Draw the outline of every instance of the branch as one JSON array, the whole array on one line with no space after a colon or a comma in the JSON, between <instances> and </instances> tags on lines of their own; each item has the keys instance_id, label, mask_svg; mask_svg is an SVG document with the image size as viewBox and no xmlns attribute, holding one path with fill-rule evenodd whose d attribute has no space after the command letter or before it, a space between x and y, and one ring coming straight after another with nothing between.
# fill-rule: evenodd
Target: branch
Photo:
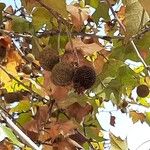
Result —
<instances>
[{"instance_id":1,"label":"branch","mask_svg":"<svg viewBox=\"0 0 150 150\"><path fill-rule=\"evenodd\" d=\"M31 139L22 132L23 131L19 129L21 128L19 128L14 124L10 118L5 115L5 113L3 113L2 111L0 112L2 117L6 122L11 129L18 135L23 142L25 141L27 145L31 147L32 149L37 150L41 150L42 148L37 146Z\"/></svg>"},{"instance_id":2,"label":"branch","mask_svg":"<svg viewBox=\"0 0 150 150\"><path fill-rule=\"evenodd\" d=\"M126 33L126 28L125 27L118 17L116 13L113 9L109 0L106 0L107 4L108 4L111 11L115 19L116 19L120 26L123 30L124 33Z\"/></svg>"},{"instance_id":3,"label":"branch","mask_svg":"<svg viewBox=\"0 0 150 150\"><path fill-rule=\"evenodd\" d=\"M37 96L48 101L49 101L49 100L43 97L37 93L35 92L29 87L17 79L12 75L4 69L5 68L0 65L0 69L2 69L10 78L15 80L17 82L23 86L28 90L29 90L30 94L31 92L32 94Z\"/></svg>"},{"instance_id":4,"label":"branch","mask_svg":"<svg viewBox=\"0 0 150 150\"><path fill-rule=\"evenodd\" d=\"M140 54L133 40L131 38L130 42L134 49L137 55L143 64L146 69L148 69L148 66L145 61Z\"/></svg>"},{"instance_id":5,"label":"branch","mask_svg":"<svg viewBox=\"0 0 150 150\"><path fill-rule=\"evenodd\" d=\"M51 7L46 5L42 2L39 0L34 0L37 1L39 4L40 2L40 5L47 9L57 20L61 21L61 23L62 23L67 26L73 25L70 23L65 19L60 15L62 14L60 14L52 8Z\"/></svg>"}]
</instances>

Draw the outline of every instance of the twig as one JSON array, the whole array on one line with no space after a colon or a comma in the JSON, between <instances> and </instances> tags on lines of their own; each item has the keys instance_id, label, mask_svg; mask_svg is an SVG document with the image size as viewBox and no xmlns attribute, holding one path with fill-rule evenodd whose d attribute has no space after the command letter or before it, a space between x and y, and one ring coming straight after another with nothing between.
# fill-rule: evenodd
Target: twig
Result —
<instances>
[{"instance_id":1,"label":"twig","mask_svg":"<svg viewBox=\"0 0 150 150\"><path fill-rule=\"evenodd\" d=\"M0 29L0 33L6 33L4 34L8 35L13 38L18 37L28 38L32 38L32 36L28 34L21 34L9 31L2 29Z\"/></svg>"},{"instance_id":2,"label":"twig","mask_svg":"<svg viewBox=\"0 0 150 150\"><path fill-rule=\"evenodd\" d=\"M39 97L48 101L50 101L45 98L41 96L37 93L35 92L29 87L17 79L12 75L4 69L5 68L0 65L0 69L2 69L10 78L15 80L17 82L23 86L28 90L29 90L29 92Z\"/></svg>"},{"instance_id":3,"label":"twig","mask_svg":"<svg viewBox=\"0 0 150 150\"><path fill-rule=\"evenodd\" d=\"M34 0L37 1L39 4L40 2L40 5L47 9L56 19L62 21L60 22L67 26L70 26L72 24L70 23L65 19L56 11L49 6L45 5L44 3L39 0Z\"/></svg>"},{"instance_id":4,"label":"twig","mask_svg":"<svg viewBox=\"0 0 150 150\"><path fill-rule=\"evenodd\" d=\"M148 69L148 66L140 54L133 40L131 38L130 42L133 47L135 51L142 63L143 63L144 67Z\"/></svg>"},{"instance_id":5,"label":"twig","mask_svg":"<svg viewBox=\"0 0 150 150\"><path fill-rule=\"evenodd\" d=\"M111 11L115 19L116 19L120 26L123 30L124 33L126 33L126 28L125 27L118 17L116 13L113 9L109 0L106 0L107 4L108 4Z\"/></svg>"},{"instance_id":6,"label":"twig","mask_svg":"<svg viewBox=\"0 0 150 150\"><path fill-rule=\"evenodd\" d=\"M27 142L25 143L33 149L36 150L40 150L43 148L38 147L31 139L22 132L23 131L19 129L21 128L19 128L14 124L16 123L13 123L11 119L4 114L6 113L1 112L3 111L0 112L2 117L6 122L11 129L18 135L23 142Z\"/></svg>"}]
</instances>

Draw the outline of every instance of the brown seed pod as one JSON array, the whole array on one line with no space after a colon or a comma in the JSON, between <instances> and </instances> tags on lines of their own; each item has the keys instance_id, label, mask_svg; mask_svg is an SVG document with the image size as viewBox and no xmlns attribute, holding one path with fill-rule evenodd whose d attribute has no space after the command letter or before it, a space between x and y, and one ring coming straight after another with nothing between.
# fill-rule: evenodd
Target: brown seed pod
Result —
<instances>
[{"instance_id":1,"label":"brown seed pod","mask_svg":"<svg viewBox=\"0 0 150 150\"><path fill-rule=\"evenodd\" d=\"M63 63L65 62L61 62L57 64L53 67L52 72L52 81L53 81L55 85L64 86L71 84L74 73L74 68L71 64Z\"/></svg>"},{"instance_id":2,"label":"brown seed pod","mask_svg":"<svg viewBox=\"0 0 150 150\"><path fill-rule=\"evenodd\" d=\"M138 86L136 91L138 96L143 98L148 96L149 94L149 89L147 85L142 84Z\"/></svg>"},{"instance_id":3,"label":"brown seed pod","mask_svg":"<svg viewBox=\"0 0 150 150\"><path fill-rule=\"evenodd\" d=\"M24 73L28 75L32 73L32 68L31 64L25 64L22 68L23 73Z\"/></svg>"},{"instance_id":4,"label":"brown seed pod","mask_svg":"<svg viewBox=\"0 0 150 150\"><path fill-rule=\"evenodd\" d=\"M51 71L54 66L59 62L59 56L56 51L47 49L43 51L42 51L39 58L39 62L42 68L48 71Z\"/></svg>"},{"instance_id":5,"label":"brown seed pod","mask_svg":"<svg viewBox=\"0 0 150 150\"><path fill-rule=\"evenodd\" d=\"M34 55L32 53L28 53L26 56L26 58L30 63L34 61L35 59Z\"/></svg>"},{"instance_id":6,"label":"brown seed pod","mask_svg":"<svg viewBox=\"0 0 150 150\"><path fill-rule=\"evenodd\" d=\"M93 69L93 68L87 66L83 66L78 68L77 68L74 74L73 80L74 88L76 91L77 92L80 94L81 93L85 90L91 88L94 83L95 83L96 79L96 74L94 70Z\"/></svg>"}]
</instances>

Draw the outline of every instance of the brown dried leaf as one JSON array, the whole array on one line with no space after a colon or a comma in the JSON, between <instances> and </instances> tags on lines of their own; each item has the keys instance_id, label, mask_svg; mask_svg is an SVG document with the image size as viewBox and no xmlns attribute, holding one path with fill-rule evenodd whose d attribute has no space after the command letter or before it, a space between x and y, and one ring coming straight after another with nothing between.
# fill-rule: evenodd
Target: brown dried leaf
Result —
<instances>
[{"instance_id":1,"label":"brown dried leaf","mask_svg":"<svg viewBox=\"0 0 150 150\"><path fill-rule=\"evenodd\" d=\"M122 21L125 19L125 11L126 7L125 6L121 6L119 11L117 13L118 16L121 22Z\"/></svg>"},{"instance_id":2,"label":"brown dried leaf","mask_svg":"<svg viewBox=\"0 0 150 150\"><path fill-rule=\"evenodd\" d=\"M39 125L43 124L47 119L49 115L49 109L47 105L43 106L38 107L38 109L34 119L37 120Z\"/></svg>"},{"instance_id":3,"label":"brown dried leaf","mask_svg":"<svg viewBox=\"0 0 150 150\"><path fill-rule=\"evenodd\" d=\"M135 123L139 121L139 120L143 123L145 121L146 117L143 113L139 113L135 111L130 111L130 116L132 119L133 123Z\"/></svg>"},{"instance_id":4,"label":"brown dried leaf","mask_svg":"<svg viewBox=\"0 0 150 150\"><path fill-rule=\"evenodd\" d=\"M23 126L27 135L33 140L37 140L39 135L39 125L37 120L34 119L28 122Z\"/></svg>"},{"instance_id":5,"label":"brown dried leaf","mask_svg":"<svg viewBox=\"0 0 150 150\"><path fill-rule=\"evenodd\" d=\"M83 25L84 25L84 21L88 19L88 13L89 15L88 10L88 8L82 8L78 6L69 5L67 6L67 10L71 15L71 19L72 23L75 27L77 31L80 31Z\"/></svg>"},{"instance_id":6,"label":"brown dried leaf","mask_svg":"<svg viewBox=\"0 0 150 150\"><path fill-rule=\"evenodd\" d=\"M50 124L49 123L49 128L45 129L45 130L40 132L39 141L47 141L45 140L51 139L53 141L58 137L60 136L58 135L64 135L62 136L66 137L74 133L74 129L76 129L77 128L75 124L71 121L66 121L68 122L62 122L64 123L58 122L54 122Z\"/></svg>"},{"instance_id":7,"label":"brown dried leaf","mask_svg":"<svg viewBox=\"0 0 150 150\"><path fill-rule=\"evenodd\" d=\"M89 56L95 53L95 52L99 52L105 48L101 45L96 43L86 44L84 44L81 39L82 38L74 38L76 39L72 39L73 47L75 50L80 51L81 51L81 53L85 56ZM67 50L65 51L72 51L73 50L71 45L69 41L66 45L65 49Z\"/></svg>"},{"instance_id":8,"label":"brown dried leaf","mask_svg":"<svg viewBox=\"0 0 150 150\"><path fill-rule=\"evenodd\" d=\"M67 112L69 115L70 116L74 118L79 122L81 122L84 117L93 111L93 107L89 104L88 103L84 106L82 106L78 103L76 102L74 103L67 108Z\"/></svg>"},{"instance_id":9,"label":"brown dried leaf","mask_svg":"<svg viewBox=\"0 0 150 150\"><path fill-rule=\"evenodd\" d=\"M51 72L47 71L44 71L44 83L43 87L44 87L48 95L53 97L56 101L57 102L65 100L65 98L67 97L69 90L70 92L71 87L69 86L65 86L61 87L63 86L58 86L54 85L54 84L51 79Z\"/></svg>"},{"instance_id":10,"label":"brown dried leaf","mask_svg":"<svg viewBox=\"0 0 150 150\"><path fill-rule=\"evenodd\" d=\"M6 14L13 14L14 12L13 7L11 6L12 5L8 6L5 10L4 16Z\"/></svg>"},{"instance_id":11,"label":"brown dried leaf","mask_svg":"<svg viewBox=\"0 0 150 150\"><path fill-rule=\"evenodd\" d=\"M14 148L13 149L13 144L7 141L8 140L4 140L0 142L0 150L13 150Z\"/></svg>"},{"instance_id":12,"label":"brown dried leaf","mask_svg":"<svg viewBox=\"0 0 150 150\"><path fill-rule=\"evenodd\" d=\"M63 140L53 145L53 150L65 150L63 149L70 150L76 150L76 147L66 139L63 139Z\"/></svg>"}]
</instances>

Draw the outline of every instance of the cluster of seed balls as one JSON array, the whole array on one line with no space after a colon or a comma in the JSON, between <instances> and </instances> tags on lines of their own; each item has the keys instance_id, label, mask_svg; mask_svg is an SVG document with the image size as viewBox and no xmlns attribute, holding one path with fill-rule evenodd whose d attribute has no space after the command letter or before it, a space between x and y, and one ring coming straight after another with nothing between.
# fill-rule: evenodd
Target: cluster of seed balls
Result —
<instances>
[{"instance_id":1,"label":"cluster of seed balls","mask_svg":"<svg viewBox=\"0 0 150 150\"><path fill-rule=\"evenodd\" d=\"M96 78L96 74L93 68L90 67L85 65L78 67L73 66L73 64L68 63L59 61L61 60L57 52L52 50L46 50L42 51L40 56L39 58L39 62L41 66L44 70L51 71L51 74L52 80L55 85L61 86L65 86L69 85L73 83L73 87L75 90L75 92L79 93L79 94L83 92L87 89L91 88L92 86L95 82Z\"/></svg>"}]
</instances>

